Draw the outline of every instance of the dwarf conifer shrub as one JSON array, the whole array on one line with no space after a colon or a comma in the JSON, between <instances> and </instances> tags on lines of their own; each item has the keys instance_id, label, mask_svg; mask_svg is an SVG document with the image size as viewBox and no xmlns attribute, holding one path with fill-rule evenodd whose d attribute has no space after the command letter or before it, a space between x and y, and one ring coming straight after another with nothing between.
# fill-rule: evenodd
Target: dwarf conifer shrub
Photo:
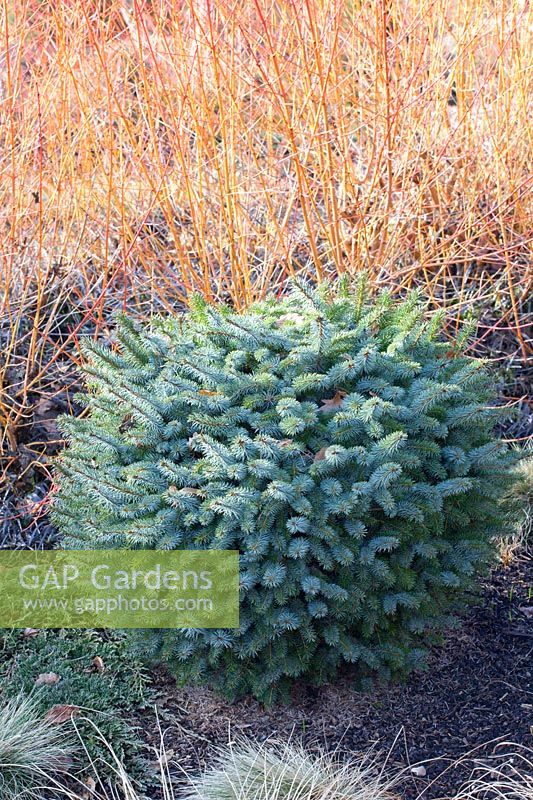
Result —
<instances>
[{"instance_id":1,"label":"dwarf conifer shrub","mask_svg":"<svg viewBox=\"0 0 533 800\"><path fill-rule=\"evenodd\" d=\"M167 658L183 682L205 683L233 695L249 692L269 702L301 677L320 683L331 678L345 661L357 665L358 675L389 677L422 666L426 646L443 627L489 557L492 539L500 524L499 497L503 489L508 455L492 433L497 410L492 407L493 383L480 362L461 353L464 342L444 340L438 314L427 323L415 293L399 304L385 292L369 303L360 284L352 292L344 284L314 293L303 287L284 299L269 299L241 315L197 301L192 312L139 327L124 317L118 327L119 352L97 344L87 344L88 417L63 419L62 426L71 443L60 459L61 479L54 514L69 547L238 549L241 554L241 620L239 630L156 631L146 635L154 656Z\"/></svg>"}]
</instances>

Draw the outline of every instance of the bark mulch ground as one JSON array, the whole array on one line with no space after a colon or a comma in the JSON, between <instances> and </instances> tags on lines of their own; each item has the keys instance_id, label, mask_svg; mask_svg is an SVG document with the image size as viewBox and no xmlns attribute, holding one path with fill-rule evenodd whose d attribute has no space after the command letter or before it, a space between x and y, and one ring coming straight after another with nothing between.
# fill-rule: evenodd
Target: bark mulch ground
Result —
<instances>
[{"instance_id":1,"label":"bark mulch ground","mask_svg":"<svg viewBox=\"0 0 533 800\"><path fill-rule=\"evenodd\" d=\"M507 568L501 567L482 585L482 602L466 611L461 628L448 634L444 645L432 654L428 671L411 677L406 685L379 688L369 695L352 690L348 673L336 685L317 689L299 686L290 705L265 709L251 699L230 704L205 690L179 689L169 676L159 674L156 679L160 696L158 703L167 746L173 751L172 758L186 770L194 771L208 764L215 746L227 743L229 736L244 735L261 741L273 736L286 741L289 736L302 740L309 750L321 747L352 755L372 747L387 754L391 768L407 768L399 795L407 800L421 796L425 798L452 797L472 769L472 758L489 759L500 753L512 752L513 746L533 747L533 558L524 555ZM422 779L411 774L409 766L422 761L428 774ZM450 766L464 757L462 765ZM153 730L153 720L146 726Z\"/></svg>"}]
</instances>

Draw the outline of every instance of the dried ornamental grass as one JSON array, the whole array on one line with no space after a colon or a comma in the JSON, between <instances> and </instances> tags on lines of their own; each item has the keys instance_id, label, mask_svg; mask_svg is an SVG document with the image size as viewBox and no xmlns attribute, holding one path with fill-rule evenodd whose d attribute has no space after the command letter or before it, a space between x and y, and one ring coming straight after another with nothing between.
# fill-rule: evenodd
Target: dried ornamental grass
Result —
<instances>
[{"instance_id":1,"label":"dried ornamental grass","mask_svg":"<svg viewBox=\"0 0 533 800\"><path fill-rule=\"evenodd\" d=\"M38 715L33 698L20 696L0 707L0 795L3 800L14 800L24 791L29 796L40 787L49 783L53 775L64 771L69 765L73 747L73 741L63 726L58 726Z\"/></svg>"}]
</instances>

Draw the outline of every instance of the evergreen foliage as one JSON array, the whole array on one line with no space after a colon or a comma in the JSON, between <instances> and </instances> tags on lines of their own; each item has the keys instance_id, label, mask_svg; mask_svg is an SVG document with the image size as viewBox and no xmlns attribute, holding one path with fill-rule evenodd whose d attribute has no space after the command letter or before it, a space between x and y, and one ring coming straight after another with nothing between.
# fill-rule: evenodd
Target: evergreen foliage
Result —
<instances>
[{"instance_id":1,"label":"evergreen foliage","mask_svg":"<svg viewBox=\"0 0 533 800\"><path fill-rule=\"evenodd\" d=\"M59 461L61 480L54 513L68 546L80 548L237 549L241 552L241 622L239 630L154 631L144 637L154 657L168 659L183 682L208 684L233 696L248 692L269 703L301 677L320 683L332 678L344 662L356 664L358 674L386 679L422 666L426 647L446 625L491 554L491 540L502 522L498 500L505 486L509 454L492 433L499 411L490 406L495 387L481 362L463 354L466 335L451 343L441 336L441 319L437 314L427 323L416 293L399 304L386 292L369 302L361 280L353 290L343 283L315 291L296 286L287 299L270 298L241 315L196 301L190 313L156 321L143 328L122 317L118 329L119 352L95 343L87 344L88 417L63 419L61 427L71 442Z\"/></svg>"}]
</instances>

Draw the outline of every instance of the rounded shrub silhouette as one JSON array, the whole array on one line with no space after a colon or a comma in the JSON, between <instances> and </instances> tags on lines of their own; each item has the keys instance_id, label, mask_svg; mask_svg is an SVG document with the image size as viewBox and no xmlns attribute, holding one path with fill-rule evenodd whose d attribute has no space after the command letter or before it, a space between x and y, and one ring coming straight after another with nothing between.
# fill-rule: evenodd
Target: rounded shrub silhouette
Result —
<instances>
[{"instance_id":1,"label":"rounded shrub silhouette","mask_svg":"<svg viewBox=\"0 0 533 800\"><path fill-rule=\"evenodd\" d=\"M156 630L142 637L154 658L165 658L183 682L206 684L234 696L249 692L269 703L301 678L320 683L332 678L345 661L355 665L359 678L388 678L422 666L427 643L433 642L491 554L491 539L500 524L499 496L505 485L508 454L492 433L498 411L488 404L494 389L480 361L464 356L462 340L444 341L440 315L426 322L416 294L398 303L386 292L368 302L360 282L354 289L323 287L317 292L297 286L286 299L269 299L240 314L196 300L192 312L139 327L124 317L118 325L119 352L94 344L87 344L88 417L61 421L71 444L59 460L60 486L53 514L71 548L236 549L240 551L241 613L239 630Z\"/></svg>"}]
</instances>

